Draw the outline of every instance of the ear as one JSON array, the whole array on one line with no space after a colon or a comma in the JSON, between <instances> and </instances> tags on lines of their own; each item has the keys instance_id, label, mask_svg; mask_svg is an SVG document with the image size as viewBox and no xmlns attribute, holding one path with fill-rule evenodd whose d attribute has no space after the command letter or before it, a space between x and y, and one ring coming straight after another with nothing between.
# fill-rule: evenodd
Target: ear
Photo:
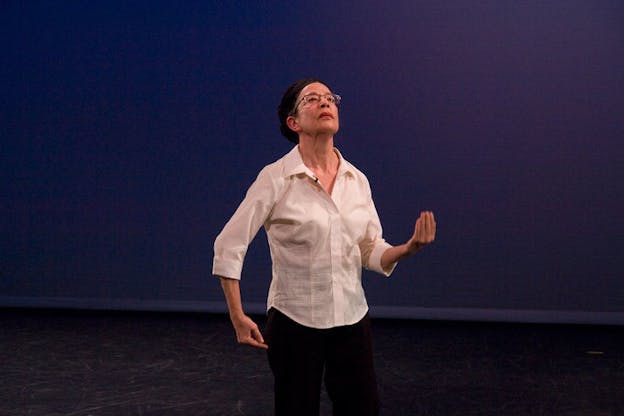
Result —
<instances>
[{"instance_id":1,"label":"ear","mask_svg":"<svg viewBox=\"0 0 624 416\"><path fill-rule=\"evenodd\" d=\"M301 128L294 117L293 116L289 116L286 120L286 123L287 125L292 131L297 132L301 131Z\"/></svg>"}]
</instances>

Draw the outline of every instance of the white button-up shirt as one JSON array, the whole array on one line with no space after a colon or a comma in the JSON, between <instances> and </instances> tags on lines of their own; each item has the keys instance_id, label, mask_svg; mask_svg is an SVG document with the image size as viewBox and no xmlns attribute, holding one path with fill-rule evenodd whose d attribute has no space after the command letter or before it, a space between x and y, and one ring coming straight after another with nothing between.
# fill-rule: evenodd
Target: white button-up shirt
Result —
<instances>
[{"instance_id":1,"label":"white button-up shirt","mask_svg":"<svg viewBox=\"0 0 624 416\"><path fill-rule=\"evenodd\" d=\"M266 229L272 260L272 279L269 290L267 308L274 307L300 324L315 328L327 328L357 323L367 313L368 307L361 282L361 266L388 276L396 264L383 271L381 260L382 253L391 246L384 241L378 215L372 200L370 186L366 176L338 154L340 162L332 194L328 194L318 182L311 170L305 166L297 146L282 158L264 168L249 189L244 199L215 241L214 248L213 275L240 280L244 258L250 243L262 225Z\"/></svg>"}]
</instances>

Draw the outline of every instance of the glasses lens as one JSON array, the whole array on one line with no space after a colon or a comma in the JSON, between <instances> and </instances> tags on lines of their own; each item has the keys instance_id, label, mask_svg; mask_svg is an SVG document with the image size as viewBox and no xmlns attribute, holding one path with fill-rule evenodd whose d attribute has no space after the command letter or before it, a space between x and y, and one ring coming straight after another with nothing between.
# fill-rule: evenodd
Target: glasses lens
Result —
<instances>
[{"instance_id":1,"label":"glasses lens","mask_svg":"<svg viewBox=\"0 0 624 416\"><path fill-rule=\"evenodd\" d=\"M299 105L307 106L308 105L313 105L320 102L323 98L329 103L339 106L341 101L341 97L337 94L330 93L322 95L315 93L311 93L302 97L301 99L293 111L294 113Z\"/></svg>"},{"instance_id":2,"label":"glasses lens","mask_svg":"<svg viewBox=\"0 0 624 416\"><path fill-rule=\"evenodd\" d=\"M320 100L320 96L317 94L313 93L305 96L304 97L304 103L307 104L314 104L316 103Z\"/></svg>"}]
</instances>

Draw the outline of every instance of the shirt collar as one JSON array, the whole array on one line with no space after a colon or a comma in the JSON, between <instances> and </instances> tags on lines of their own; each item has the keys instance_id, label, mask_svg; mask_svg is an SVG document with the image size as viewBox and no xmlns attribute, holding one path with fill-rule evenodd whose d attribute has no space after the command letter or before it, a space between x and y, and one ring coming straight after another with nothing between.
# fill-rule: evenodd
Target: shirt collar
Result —
<instances>
[{"instance_id":1,"label":"shirt collar","mask_svg":"<svg viewBox=\"0 0 624 416\"><path fill-rule=\"evenodd\" d=\"M284 158L284 177L288 177L299 174L306 174L311 177L315 177L313 173L303 162L298 146L295 146ZM340 160L339 168L337 174L339 176L346 174L355 175L353 166L347 161L343 157L338 149L334 148Z\"/></svg>"}]
</instances>

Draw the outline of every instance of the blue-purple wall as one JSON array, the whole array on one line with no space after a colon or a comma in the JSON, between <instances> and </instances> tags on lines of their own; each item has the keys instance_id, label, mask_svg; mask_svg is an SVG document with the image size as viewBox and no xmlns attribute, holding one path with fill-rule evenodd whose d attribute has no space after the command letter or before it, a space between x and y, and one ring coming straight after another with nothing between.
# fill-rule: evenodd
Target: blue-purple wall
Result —
<instances>
[{"instance_id":1,"label":"blue-purple wall","mask_svg":"<svg viewBox=\"0 0 624 416\"><path fill-rule=\"evenodd\" d=\"M1 58L0 131L0 305L220 310L223 298L217 281L211 277L212 242L261 168L291 149L279 133L275 108L286 85L303 76L320 76L342 96L341 129L335 141L345 156L368 175L387 239L398 244L408 238L419 210L435 210L438 223L437 243L399 266L390 280L367 272L364 276L369 302L382 316L521 318L537 312L542 320L561 320L561 314L595 314L593 321L624 322L624 185L624 3L617 1L365 1L341 2L133 2L9 2L0 7ZM271 268L262 230L250 249L243 276L244 301L258 310L265 299Z\"/></svg>"}]
</instances>

